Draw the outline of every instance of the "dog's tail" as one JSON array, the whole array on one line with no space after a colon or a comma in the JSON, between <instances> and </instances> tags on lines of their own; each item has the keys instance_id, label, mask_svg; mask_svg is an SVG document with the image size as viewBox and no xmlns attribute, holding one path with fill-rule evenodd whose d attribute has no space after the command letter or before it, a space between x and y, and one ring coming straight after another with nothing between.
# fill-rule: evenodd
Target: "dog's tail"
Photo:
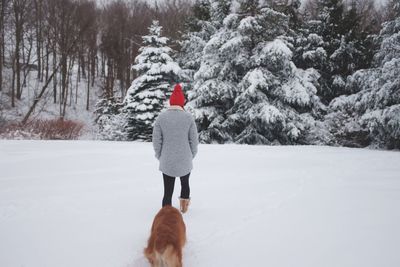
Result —
<instances>
[{"instance_id":1,"label":"dog's tail","mask_svg":"<svg viewBox=\"0 0 400 267\"><path fill-rule=\"evenodd\" d=\"M178 267L182 267L182 265L180 251L176 249L173 245L169 244L164 249L160 251L161 250L154 249L154 247L148 246L144 251L144 253L147 259L148 259L152 266L159 266Z\"/></svg>"},{"instance_id":2,"label":"dog's tail","mask_svg":"<svg viewBox=\"0 0 400 267\"><path fill-rule=\"evenodd\" d=\"M155 254L157 261L161 263L162 262L165 266L172 267L182 267L181 257L179 255L179 250L178 250L172 245L167 245L164 251L160 253L159 251L156 251Z\"/></svg>"}]
</instances>

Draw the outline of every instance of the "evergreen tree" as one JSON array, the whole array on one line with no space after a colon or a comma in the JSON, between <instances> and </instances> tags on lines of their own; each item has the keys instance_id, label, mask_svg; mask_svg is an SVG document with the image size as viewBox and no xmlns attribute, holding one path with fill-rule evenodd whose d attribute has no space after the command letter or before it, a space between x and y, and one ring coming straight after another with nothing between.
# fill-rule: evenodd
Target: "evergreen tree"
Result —
<instances>
[{"instance_id":1,"label":"evergreen tree","mask_svg":"<svg viewBox=\"0 0 400 267\"><path fill-rule=\"evenodd\" d=\"M288 33L289 18L281 13L266 7L251 9L247 10L248 16L242 19L238 28L240 34L249 44L244 43L244 47L250 48L248 61L251 65L245 66L246 74L242 77L238 86L238 95L232 108L229 112L229 117L226 123L230 132L235 133L234 142L256 144L272 144L277 143L284 144L308 142L306 138L314 121L313 116L317 117L323 107L316 95L316 88L319 75L314 69L302 70L297 68L292 61L292 49L285 37ZM310 117L306 112L312 113Z\"/></svg>"},{"instance_id":2,"label":"evergreen tree","mask_svg":"<svg viewBox=\"0 0 400 267\"><path fill-rule=\"evenodd\" d=\"M318 93L326 104L339 94L333 89L341 86L340 82L343 80L341 76L335 76L334 71L335 67L331 62L332 58L331 57L340 46L342 41L342 32L344 28L342 22L344 9L342 0L318 0L318 16L316 21L311 21L311 34L315 34L322 37L323 43L322 47L326 54L326 61L322 64L320 69L318 69L321 75L321 86Z\"/></svg>"},{"instance_id":3,"label":"evergreen tree","mask_svg":"<svg viewBox=\"0 0 400 267\"><path fill-rule=\"evenodd\" d=\"M108 140L121 141L126 140L126 135L124 131L125 126L127 120L126 118L126 114L121 112L121 108L124 106L119 102L117 98L113 97L114 98L104 98L100 99L96 105L95 113L96 115L95 123L98 126L99 138L103 140Z\"/></svg>"},{"instance_id":4,"label":"evergreen tree","mask_svg":"<svg viewBox=\"0 0 400 267\"><path fill-rule=\"evenodd\" d=\"M221 28L224 18L230 13L232 5L233 0L210 0L211 5L210 8L210 15L211 21L217 28Z\"/></svg>"},{"instance_id":5,"label":"evergreen tree","mask_svg":"<svg viewBox=\"0 0 400 267\"><path fill-rule=\"evenodd\" d=\"M400 1L398 0L387 0L387 2L385 8L387 13L386 15L386 19L389 21L393 20L399 17L400 17Z\"/></svg>"},{"instance_id":6,"label":"evergreen tree","mask_svg":"<svg viewBox=\"0 0 400 267\"><path fill-rule=\"evenodd\" d=\"M301 0L282 0L280 1L276 1L275 4L274 9L285 14L288 17L289 21L289 29L292 30L297 31L302 25L302 17L300 9L301 5Z\"/></svg>"},{"instance_id":7,"label":"evergreen tree","mask_svg":"<svg viewBox=\"0 0 400 267\"><path fill-rule=\"evenodd\" d=\"M184 34L180 43L181 49L179 54L178 61L183 71L187 85L187 90L190 90L191 86L191 81L193 81L193 75L200 67L200 61L205 44L209 41L211 35L215 33L216 29L215 25L212 24L211 19L211 4L209 0L197 0L192 9L193 15L188 18L186 25L186 33Z\"/></svg>"},{"instance_id":8,"label":"evergreen tree","mask_svg":"<svg viewBox=\"0 0 400 267\"><path fill-rule=\"evenodd\" d=\"M202 26L201 23L203 22L210 21L211 17L210 11L211 7L211 4L209 0L196 0L192 8L192 14L187 20L186 24L190 32L198 32L202 30Z\"/></svg>"},{"instance_id":9,"label":"evergreen tree","mask_svg":"<svg viewBox=\"0 0 400 267\"><path fill-rule=\"evenodd\" d=\"M203 50L206 44L217 30L221 28L223 19L229 14L232 1L230 0L197 0L192 9L193 15L188 18L188 22L186 24L187 32L184 34L181 43L181 49L178 60L183 70L184 79L186 83L186 91L189 92L192 90L193 86L192 82L194 78L194 74L199 70L201 63L201 58L203 54Z\"/></svg>"},{"instance_id":10,"label":"evergreen tree","mask_svg":"<svg viewBox=\"0 0 400 267\"><path fill-rule=\"evenodd\" d=\"M282 36L288 32L288 17L282 13L265 6L259 6L258 1L241 1L238 11L229 15L224 19L222 28L214 35L205 47L200 69L195 75L195 84L194 89L190 96L191 104L195 110L195 117L199 125L201 141L210 142L269 143L296 143L305 138L306 133L313 122L313 116L299 115L306 111L315 111L315 116L322 106L316 94L317 81L319 77L318 73L313 69L305 70L297 69L291 60L292 52L287 43Z\"/></svg>"},{"instance_id":11,"label":"evergreen tree","mask_svg":"<svg viewBox=\"0 0 400 267\"><path fill-rule=\"evenodd\" d=\"M394 20L384 23L381 31L378 37L380 44L380 48L374 58L374 68L357 71L347 79L346 86L348 91L354 92L354 94L347 96L341 96L333 100L329 107L331 112L327 117L327 121L331 127L331 131L335 134L343 145L364 146L371 144L378 147L393 148L400 148L400 39L400 16Z\"/></svg>"},{"instance_id":12,"label":"evergreen tree","mask_svg":"<svg viewBox=\"0 0 400 267\"><path fill-rule=\"evenodd\" d=\"M132 83L124 100L124 104L123 111L126 115L127 120L126 127L126 131L128 140L133 140L137 139L146 140L151 140L152 128L153 124L157 116L165 105L165 103L171 92L169 90L172 84L180 81L180 74L181 70L179 66L171 57L172 49L167 46L168 38L160 36L162 28L157 21L153 21L149 29L149 35L143 36L143 46L139 50L140 54L135 59L135 63L132 68L137 71L138 77Z\"/></svg>"},{"instance_id":13,"label":"evergreen tree","mask_svg":"<svg viewBox=\"0 0 400 267\"><path fill-rule=\"evenodd\" d=\"M297 67L305 69L310 68L314 68L320 74L318 90L317 92L321 99L326 105L330 100L331 87L332 81L331 82L330 55L328 50L332 51L332 45L337 42L329 43L328 38L332 42L333 36L338 35L329 31L336 28L336 22L331 20L331 13L337 13L338 8L336 8L330 0L315 0L307 11L312 13L315 15L309 15L308 20L304 21L298 28L293 43L294 48L293 53L293 61ZM328 25L330 25L330 29L328 29Z\"/></svg>"},{"instance_id":14,"label":"evergreen tree","mask_svg":"<svg viewBox=\"0 0 400 267\"><path fill-rule=\"evenodd\" d=\"M366 25L361 25L361 15L354 1L346 8L342 0L318 0L316 8L316 18L306 21L303 26L299 28L299 36L294 43L295 48L294 61L297 66L303 68L315 68L319 72L321 76L319 80L320 85L318 94L326 105L334 98L340 95L353 93L346 90L346 77L363 68L370 68L374 49L373 34Z\"/></svg>"},{"instance_id":15,"label":"evergreen tree","mask_svg":"<svg viewBox=\"0 0 400 267\"><path fill-rule=\"evenodd\" d=\"M345 85L347 76L351 75L357 70L371 67L374 49L373 42L373 35L369 32L361 29L361 16L358 12L354 1L351 5L349 10L343 13L342 20L341 38L339 47L330 55L331 69L333 98L340 95L352 93L352 92L347 91Z\"/></svg>"},{"instance_id":16,"label":"evergreen tree","mask_svg":"<svg viewBox=\"0 0 400 267\"><path fill-rule=\"evenodd\" d=\"M204 47L199 70L194 74L193 90L189 92L188 96L189 100L188 107L192 111L197 122L200 133L199 137L201 142L217 142L222 143L230 141L230 135L221 129L221 123L225 120L227 111L232 106L235 95L234 92L236 86L235 81L234 74L231 70L232 63L237 58L236 54L223 51L224 47L222 47L231 35L229 25L233 15L229 15L224 21L224 26L212 35L210 39Z\"/></svg>"},{"instance_id":17,"label":"evergreen tree","mask_svg":"<svg viewBox=\"0 0 400 267\"><path fill-rule=\"evenodd\" d=\"M225 142L229 140L229 135L220 130L220 123L224 120L226 111L232 106L234 96L233 93L235 85L232 81L231 73L229 73L229 69L230 61L236 56L232 54L227 55L220 51L221 45L230 37L230 31L228 25L230 21L229 15L225 16L229 13L231 1L219 0L212 0L210 7L210 24L214 27L215 31L208 39L201 52L200 65L193 77L193 89L188 94L189 103L187 108L192 111L200 128L200 140L204 142Z\"/></svg>"}]
</instances>

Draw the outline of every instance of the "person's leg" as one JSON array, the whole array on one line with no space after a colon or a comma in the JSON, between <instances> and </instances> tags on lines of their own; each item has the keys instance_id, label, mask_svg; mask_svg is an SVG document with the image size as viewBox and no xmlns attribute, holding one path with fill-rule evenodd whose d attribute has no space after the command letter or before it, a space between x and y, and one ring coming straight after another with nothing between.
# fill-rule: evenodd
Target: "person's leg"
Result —
<instances>
[{"instance_id":1,"label":"person's leg","mask_svg":"<svg viewBox=\"0 0 400 267\"><path fill-rule=\"evenodd\" d=\"M180 205L180 209L182 213L183 213L187 212L190 201L190 194L189 179L190 173L182 177L180 177L181 182L181 186Z\"/></svg>"},{"instance_id":2,"label":"person's leg","mask_svg":"<svg viewBox=\"0 0 400 267\"><path fill-rule=\"evenodd\" d=\"M189 179L190 173L182 177L180 177L181 183L181 193L180 198L187 199L191 198L190 197L190 192Z\"/></svg>"},{"instance_id":3,"label":"person's leg","mask_svg":"<svg viewBox=\"0 0 400 267\"><path fill-rule=\"evenodd\" d=\"M171 205L173 192L174 190L175 177L172 177L167 175L163 173L164 189L164 194L162 202L162 207L166 206L167 205Z\"/></svg>"}]
</instances>

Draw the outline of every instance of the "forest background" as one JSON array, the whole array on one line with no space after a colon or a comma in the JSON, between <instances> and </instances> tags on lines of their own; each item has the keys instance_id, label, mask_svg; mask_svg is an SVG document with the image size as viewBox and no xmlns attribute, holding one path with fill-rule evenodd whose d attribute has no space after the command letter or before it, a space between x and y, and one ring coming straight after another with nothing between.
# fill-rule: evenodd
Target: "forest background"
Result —
<instances>
[{"instance_id":1,"label":"forest background","mask_svg":"<svg viewBox=\"0 0 400 267\"><path fill-rule=\"evenodd\" d=\"M196 1L166 0L161 2L129 1L120 0L99 2L87 0L0 0L0 137L7 139L71 139L150 140L152 123L157 115L164 107L174 83L182 83L188 99L187 110L195 116L202 143L234 143L279 145L298 144L310 144L395 149L400 147L400 0L377 2L370 0L310 0L302 2L294 0L237 1L227 0L200 0Z\"/></svg>"}]
</instances>

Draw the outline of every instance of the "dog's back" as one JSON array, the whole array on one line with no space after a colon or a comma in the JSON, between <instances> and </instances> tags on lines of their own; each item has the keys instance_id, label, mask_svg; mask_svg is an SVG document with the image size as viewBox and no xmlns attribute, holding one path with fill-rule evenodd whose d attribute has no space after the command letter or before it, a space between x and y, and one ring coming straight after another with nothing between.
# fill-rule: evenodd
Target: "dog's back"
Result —
<instances>
[{"instance_id":1,"label":"dog's back","mask_svg":"<svg viewBox=\"0 0 400 267\"><path fill-rule=\"evenodd\" d=\"M150 238L149 238L147 247L143 252L153 266L157 267L165 265L169 267L182 267L182 249L186 241L186 230L181 213L175 208L171 206L164 206L155 217L152 225Z\"/></svg>"}]
</instances>

